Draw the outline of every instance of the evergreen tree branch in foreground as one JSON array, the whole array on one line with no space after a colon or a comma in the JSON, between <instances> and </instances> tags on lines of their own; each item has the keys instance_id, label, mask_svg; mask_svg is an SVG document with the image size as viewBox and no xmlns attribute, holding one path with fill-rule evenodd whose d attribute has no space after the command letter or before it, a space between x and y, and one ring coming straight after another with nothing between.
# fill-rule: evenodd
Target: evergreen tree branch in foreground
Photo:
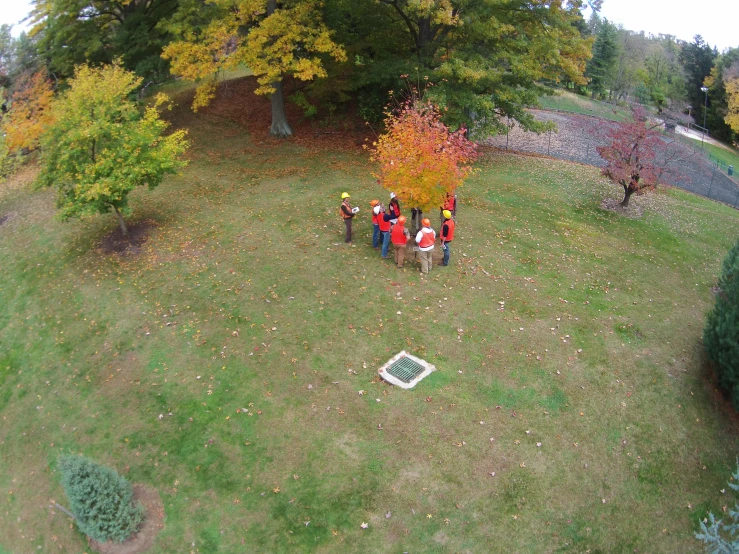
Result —
<instances>
[{"instance_id":1,"label":"evergreen tree branch in foreground","mask_svg":"<svg viewBox=\"0 0 739 554\"><path fill-rule=\"evenodd\" d=\"M728 509L728 520L716 520L713 513L709 513L707 520L700 521L700 532L694 534L696 538L704 542L706 550L709 554L735 554L739 553L739 504L735 504L734 509ZM729 487L735 491L739 491L739 487L736 483L739 479L739 462L736 470L731 477L734 482L728 482Z\"/></svg>"}]
</instances>

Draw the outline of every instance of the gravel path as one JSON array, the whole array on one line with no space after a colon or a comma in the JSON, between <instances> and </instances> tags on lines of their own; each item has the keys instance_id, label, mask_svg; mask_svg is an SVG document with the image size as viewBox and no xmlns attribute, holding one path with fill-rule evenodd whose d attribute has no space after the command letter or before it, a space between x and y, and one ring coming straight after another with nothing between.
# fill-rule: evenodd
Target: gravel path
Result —
<instances>
[{"instance_id":1,"label":"gravel path","mask_svg":"<svg viewBox=\"0 0 739 554\"><path fill-rule=\"evenodd\" d=\"M604 163L595 148L608 143L607 132L617 123L595 117L562 112L544 111L533 111L537 120L556 123L557 130L538 135L521 129L518 125L514 125L507 135L500 135L487 140L484 144L512 151L536 153L601 167ZM671 173L665 180L670 184L699 195L725 203L739 208L739 184L713 166L702 151L695 149L673 134L665 136L664 149L658 154L661 160L671 160L668 165Z\"/></svg>"}]
</instances>

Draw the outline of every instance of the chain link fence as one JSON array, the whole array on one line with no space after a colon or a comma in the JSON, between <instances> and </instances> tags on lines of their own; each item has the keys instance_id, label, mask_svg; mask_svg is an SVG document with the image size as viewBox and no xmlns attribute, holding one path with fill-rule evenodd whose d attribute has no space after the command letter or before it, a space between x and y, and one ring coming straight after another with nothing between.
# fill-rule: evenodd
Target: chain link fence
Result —
<instances>
[{"instance_id":1,"label":"chain link fence","mask_svg":"<svg viewBox=\"0 0 739 554\"><path fill-rule=\"evenodd\" d=\"M486 140L484 144L508 151L534 153L600 167L605 164L595 149L608 143L608 131L618 124L597 117L554 111L534 111L537 120L555 124L557 129L539 134L525 131L515 123L509 124L509 132ZM739 182L733 168L730 176L728 165L724 167L688 138L673 132L664 135L663 150L658 153L658 162L668 167L670 184L699 195L739 208Z\"/></svg>"}]
</instances>

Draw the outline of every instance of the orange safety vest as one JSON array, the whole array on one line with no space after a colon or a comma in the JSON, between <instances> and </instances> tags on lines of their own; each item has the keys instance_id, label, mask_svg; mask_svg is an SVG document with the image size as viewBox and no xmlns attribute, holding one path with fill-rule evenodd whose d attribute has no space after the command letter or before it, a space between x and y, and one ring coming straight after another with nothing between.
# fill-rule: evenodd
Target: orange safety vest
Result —
<instances>
[{"instance_id":1,"label":"orange safety vest","mask_svg":"<svg viewBox=\"0 0 739 554\"><path fill-rule=\"evenodd\" d=\"M381 212L377 217L378 217L378 224L381 232L386 232L390 231L391 225L390 221L385 221L384 218L385 213Z\"/></svg>"},{"instance_id":2,"label":"orange safety vest","mask_svg":"<svg viewBox=\"0 0 739 554\"><path fill-rule=\"evenodd\" d=\"M407 238L404 232L406 230L402 224L397 224L392 228L391 235L391 240L393 244L402 245L407 244Z\"/></svg>"},{"instance_id":3,"label":"orange safety vest","mask_svg":"<svg viewBox=\"0 0 739 554\"><path fill-rule=\"evenodd\" d=\"M401 210L399 204L391 204L390 206L389 204L389 209L392 213L396 219L401 215Z\"/></svg>"},{"instance_id":4,"label":"orange safety vest","mask_svg":"<svg viewBox=\"0 0 739 554\"><path fill-rule=\"evenodd\" d=\"M421 242L417 245L421 248L427 248L433 245L435 241L434 232L423 232Z\"/></svg>"},{"instance_id":5,"label":"orange safety vest","mask_svg":"<svg viewBox=\"0 0 739 554\"><path fill-rule=\"evenodd\" d=\"M455 198L452 194L451 196L448 196L446 200L443 208L453 212L455 208Z\"/></svg>"},{"instance_id":6,"label":"orange safety vest","mask_svg":"<svg viewBox=\"0 0 739 554\"><path fill-rule=\"evenodd\" d=\"M447 219L442 225L442 230L440 234L442 234L441 238L446 242L450 242L454 239L455 222L451 219ZM445 238L443 235L443 228L445 224L447 227L447 234Z\"/></svg>"},{"instance_id":7,"label":"orange safety vest","mask_svg":"<svg viewBox=\"0 0 739 554\"><path fill-rule=\"evenodd\" d=\"M375 212L373 210L372 212L372 224L375 225L379 225L378 215L373 213Z\"/></svg>"},{"instance_id":8,"label":"orange safety vest","mask_svg":"<svg viewBox=\"0 0 739 554\"><path fill-rule=\"evenodd\" d=\"M340 215L341 213L342 218L347 219L351 218L353 216L351 215L346 215L344 211L341 207L345 205L346 207L349 211L351 214L351 205L345 200L340 207Z\"/></svg>"}]
</instances>

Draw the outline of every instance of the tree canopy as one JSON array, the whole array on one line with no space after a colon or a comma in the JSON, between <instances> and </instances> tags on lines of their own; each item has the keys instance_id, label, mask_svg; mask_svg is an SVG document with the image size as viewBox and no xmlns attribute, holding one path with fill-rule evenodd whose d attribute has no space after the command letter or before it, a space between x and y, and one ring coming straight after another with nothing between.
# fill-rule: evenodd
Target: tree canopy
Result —
<instances>
[{"instance_id":1,"label":"tree canopy","mask_svg":"<svg viewBox=\"0 0 739 554\"><path fill-rule=\"evenodd\" d=\"M75 65L110 63L117 59L121 60L123 67L147 78L160 78L168 75L167 62L161 58L162 47L171 39L162 23L170 18L178 6L180 0L34 0L32 13L33 27L30 33L38 39L38 51L48 62L48 69L62 78L72 76Z\"/></svg>"},{"instance_id":2,"label":"tree canopy","mask_svg":"<svg viewBox=\"0 0 739 554\"><path fill-rule=\"evenodd\" d=\"M304 81L327 75L323 65L323 57L329 57L339 61L347 60L344 49L332 39L332 33L322 21L321 4L318 0L293 0L278 3L274 0L206 0L213 8L211 20L202 25L194 19L181 25L182 38L170 44L164 51L164 57L171 60L173 73L199 82L193 105L194 110L208 104L214 96L217 72L244 64L256 76L259 84L256 93L271 95L273 100L273 120L270 132L278 136L288 136L292 132L284 117L282 105L282 79L289 75Z\"/></svg>"},{"instance_id":3,"label":"tree canopy","mask_svg":"<svg viewBox=\"0 0 739 554\"><path fill-rule=\"evenodd\" d=\"M33 74L23 74L15 84L15 90L11 97L8 112L3 116L0 127L5 137L5 144L11 153L17 153L23 150L34 150L38 147L41 136L53 122L51 107L53 92L51 85L44 72L40 71Z\"/></svg>"},{"instance_id":4,"label":"tree canopy","mask_svg":"<svg viewBox=\"0 0 739 554\"><path fill-rule=\"evenodd\" d=\"M650 123L642 109L634 109L632 120L620 123L608 133L611 141L608 145L597 147L597 151L606 163L602 170L602 174L615 183L623 187L624 191L624 198L621 203L621 207L627 207L632 193L641 194L656 187L663 172L664 168L657 166L656 152L661 142L661 137L656 125Z\"/></svg>"},{"instance_id":5,"label":"tree canopy","mask_svg":"<svg viewBox=\"0 0 739 554\"><path fill-rule=\"evenodd\" d=\"M400 200L410 206L426 211L440 207L472 171L471 164L475 157L475 145L465 137L465 128L452 132L442 123L440 113L431 103L418 100L408 100L394 112L388 112L385 124L386 130L373 145L373 158L381 165L377 177L384 188L395 193Z\"/></svg>"},{"instance_id":6,"label":"tree canopy","mask_svg":"<svg viewBox=\"0 0 739 554\"><path fill-rule=\"evenodd\" d=\"M537 104L538 96L547 91L541 82L567 80L585 84L583 73L593 39L582 37L577 26L582 5L581 1L507 0L381 0L373 3L386 38L381 47L354 35L364 46L362 50L353 52L364 66L363 71L379 80L388 80L375 65L388 63L395 75L406 74L435 83L429 97L443 111L445 121L454 127L464 124L473 132L481 133L504 128L504 118L512 117L528 128L537 129L538 124L525 108ZM346 4L339 3L336 8L348 8ZM360 27L352 31L369 31Z\"/></svg>"},{"instance_id":7,"label":"tree canopy","mask_svg":"<svg viewBox=\"0 0 739 554\"><path fill-rule=\"evenodd\" d=\"M175 173L187 163L180 158L188 146L184 130L178 130L168 135L163 135L168 124L159 117L158 108L167 100L163 95L142 112L129 96L142 80L116 63L98 68L83 65L77 68L68 88L52 104L53 123L42 138L42 160L39 181L42 186L54 186L58 192L58 205L62 219L94 213L115 212L124 235L128 232L122 215L128 211L128 194L138 186L156 187L167 174Z\"/></svg>"}]
</instances>

